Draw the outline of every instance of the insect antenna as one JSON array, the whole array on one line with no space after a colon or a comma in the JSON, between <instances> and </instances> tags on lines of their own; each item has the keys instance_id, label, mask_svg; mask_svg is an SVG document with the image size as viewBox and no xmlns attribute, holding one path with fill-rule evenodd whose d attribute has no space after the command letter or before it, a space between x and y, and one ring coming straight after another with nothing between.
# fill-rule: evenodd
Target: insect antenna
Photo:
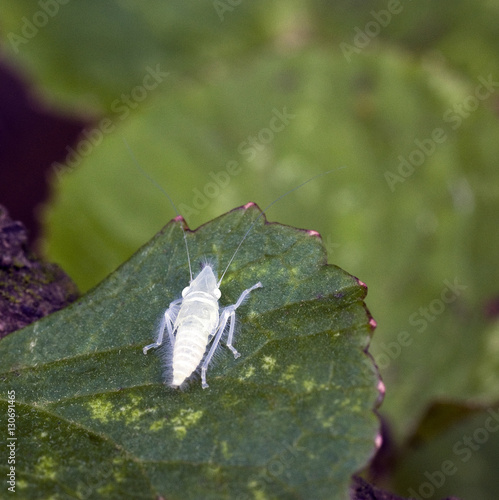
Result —
<instances>
[{"instance_id":1,"label":"insect antenna","mask_svg":"<svg viewBox=\"0 0 499 500\"><path fill-rule=\"evenodd\" d=\"M123 141L135 165L142 174L164 194L170 202L175 211L176 216L183 219L176 206L172 199L163 187L141 167L129 145L126 139L123 136ZM181 225L187 254L190 277L191 282L192 280L192 272L190 255L187 241L186 232L182 224Z\"/></svg>"},{"instance_id":2,"label":"insect antenna","mask_svg":"<svg viewBox=\"0 0 499 500\"><path fill-rule=\"evenodd\" d=\"M252 223L249 228L244 235L233 254L219 280L217 286L219 287L221 283L224 276L235 257L241 246L250 232L253 227L256 223L273 205L286 196L302 187L313 180L328 174L334 171L340 170L346 167L345 165L340 167L323 172L312 177L307 180L306 181L282 194L265 208Z\"/></svg>"}]
</instances>

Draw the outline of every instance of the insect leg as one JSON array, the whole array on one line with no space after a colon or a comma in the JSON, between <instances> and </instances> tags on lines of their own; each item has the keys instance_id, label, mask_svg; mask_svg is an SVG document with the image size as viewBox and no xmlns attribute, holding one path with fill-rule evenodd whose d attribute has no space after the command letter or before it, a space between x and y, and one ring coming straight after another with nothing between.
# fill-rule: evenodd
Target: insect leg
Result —
<instances>
[{"instance_id":1,"label":"insect leg","mask_svg":"<svg viewBox=\"0 0 499 500\"><path fill-rule=\"evenodd\" d=\"M263 287L264 286L259 282L250 288L243 291L235 304L226 308L231 311L230 318L230 323L227 341L226 344L233 354L235 358L239 358L240 354L233 346L232 344L235 326L235 311L242 303L250 292L255 289Z\"/></svg>"},{"instance_id":2,"label":"insect leg","mask_svg":"<svg viewBox=\"0 0 499 500\"><path fill-rule=\"evenodd\" d=\"M260 288L264 286L259 282L249 288L243 291L237 301L234 305L228 306L228 308L233 308L234 311L240 306L250 292L257 288Z\"/></svg>"},{"instance_id":3,"label":"insect leg","mask_svg":"<svg viewBox=\"0 0 499 500\"><path fill-rule=\"evenodd\" d=\"M225 308L221 314L219 323L217 331L212 342L211 348L208 353L204 359L201 368L202 389L209 387L206 381L206 372L212 357L218 346L223 333L225 329L228 318L231 313L227 309L229 308Z\"/></svg>"},{"instance_id":4,"label":"insect leg","mask_svg":"<svg viewBox=\"0 0 499 500\"><path fill-rule=\"evenodd\" d=\"M225 307L220 316L219 324L210 349L203 362L201 369L202 388L205 388L209 387L206 381L206 372L210 362L219 344L228 321L230 321L229 331L228 335L227 346L232 352L235 358L239 358L240 354L232 345L235 323L235 310L240 306L251 291L255 289L264 286L259 282L250 288L243 291L235 304Z\"/></svg>"},{"instance_id":5,"label":"insect leg","mask_svg":"<svg viewBox=\"0 0 499 500\"><path fill-rule=\"evenodd\" d=\"M161 321L158 331L158 335L155 343L145 346L143 349L144 354L147 354L147 351L152 348L156 348L162 345L165 327L168 332L170 343L173 348L175 340L173 332L173 327L176 316L178 312L178 304L180 304L183 299L179 299L172 302L169 307L165 312Z\"/></svg>"},{"instance_id":6,"label":"insect leg","mask_svg":"<svg viewBox=\"0 0 499 500\"><path fill-rule=\"evenodd\" d=\"M233 354L236 360L239 356L240 358L240 353L233 347L232 343L235 326L235 312L233 309L229 314L229 329L227 342L226 344Z\"/></svg>"}]
</instances>

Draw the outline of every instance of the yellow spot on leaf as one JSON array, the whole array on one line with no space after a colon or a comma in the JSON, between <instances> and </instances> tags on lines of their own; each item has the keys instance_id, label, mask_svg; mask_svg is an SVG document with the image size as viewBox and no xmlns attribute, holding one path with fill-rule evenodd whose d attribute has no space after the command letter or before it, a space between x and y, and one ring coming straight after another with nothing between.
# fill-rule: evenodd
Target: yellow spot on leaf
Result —
<instances>
[{"instance_id":1,"label":"yellow spot on leaf","mask_svg":"<svg viewBox=\"0 0 499 500\"><path fill-rule=\"evenodd\" d=\"M325 428L330 428L334 426L335 420L336 420L334 415L333 415L328 418L323 420L322 422L322 426Z\"/></svg>"},{"instance_id":2,"label":"yellow spot on leaf","mask_svg":"<svg viewBox=\"0 0 499 500\"><path fill-rule=\"evenodd\" d=\"M255 371L255 370L254 366L250 365L249 365L241 375L239 378L240 381L245 380L249 378L254 375Z\"/></svg>"},{"instance_id":3,"label":"yellow spot on leaf","mask_svg":"<svg viewBox=\"0 0 499 500\"><path fill-rule=\"evenodd\" d=\"M145 410L134 407L131 405L127 405L120 408L120 413L124 418L126 425L130 425L139 421L143 415L149 411L148 409Z\"/></svg>"},{"instance_id":4,"label":"yellow spot on leaf","mask_svg":"<svg viewBox=\"0 0 499 500\"><path fill-rule=\"evenodd\" d=\"M93 400L88 402L92 416L93 419L98 420L103 423L108 423L113 416L113 405L109 402L99 399L97 400Z\"/></svg>"},{"instance_id":5,"label":"yellow spot on leaf","mask_svg":"<svg viewBox=\"0 0 499 500\"><path fill-rule=\"evenodd\" d=\"M268 372L272 372L276 366L276 364L277 364L275 359L269 356L264 356L262 362L263 360L262 366L263 370L267 371Z\"/></svg>"},{"instance_id":6,"label":"yellow spot on leaf","mask_svg":"<svg viewBox=\"0 0 499 500\"><path fill-rule=\"evenodd\" d=\"M248 484L248 487L251 491L253 496L253 500L268 500L268 498L264 491L262 491L261 486L259 482L255 480L251 480Z\"/></svg>"},{"instance_id":7,"label":"yellow spot on leaf","mask_svg":"<svg viewBox=\"0 0 499 500\"><path fill-rule=\"evenodd\" d=\"M191 409L181 409L179 415L172 418L170 422L174 431L178 439L183 439L187 434L188 429L194 425L200 420L203 415L203 411L195 411Z\"/></svg>"},{"instance_id":8,"label":"yellow spot on leaf","mask_svg":"<svg viewBox=\"0 0 499 500\"><path fill-rule=\"evenodd\" d=\"M248 319L252 319L256 317L257 317L257 313L255 311L251 310L247 312L247 317Z\"/></svg>"},{"instance_id":9,"label":"yellow spot on leaf","mask_svg":"<svg viewBox=\"0 0 499 500\"><path fill-rule=\"evenodd\" d=\"M315 387L316 389L317 385L314 379L303 380L303 386L306 392L311 392Z\"/></svg>"},{"instance_id":10,"label":"yellow spot on leaf","mask_svg":"<svg viewBox=\"0 0 499 500\"><path fill-rule=\"evenodd\" d=\"M291 382L295 381L295 375L300 366L296 365L289 365L281 376L280 378L282 383L283 382Z\"/></svg>"},{"instance_id":11,"label":"yellow spot on leaf","mask_svg":"<svg viewBox=\"0 0 499 500\"><path fill-rule=\"evenodd\" d=\"M55 461L52 457L46 456L41 456L38 461L35 467L36 474L44 478L48 478L53 480L56 478L56 474L57 466Z\"/></svg>"},{"instance_id":12,"label":"yellow spot on leaf","mask_svg":"<svg viewBox=\"0 0 499 500\"><path fill-rule=\"evenodd\" d=\"M165 426L166 422L166 420L164 419L162 420L158 420L152 423L149 428L150 431L157 431L161 429Z\"/></svg>"}]
</instances>

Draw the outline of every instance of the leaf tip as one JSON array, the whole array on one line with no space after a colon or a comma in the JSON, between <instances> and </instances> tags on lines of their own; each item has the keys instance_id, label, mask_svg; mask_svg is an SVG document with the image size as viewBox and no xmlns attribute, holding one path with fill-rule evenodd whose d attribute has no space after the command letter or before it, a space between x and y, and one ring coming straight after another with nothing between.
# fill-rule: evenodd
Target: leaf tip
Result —
<instances>
[{"instance_id":1,"label":"leaf tip","mask_svg":"<svg viewBox=\"0 0 499 500\"><path fill-rule=\"evenodd\" d=\"M189 229L189 227L186 221L183 216L179 214L171 220L176 223L180 223L184 231L188 231Z\"/></svg>"},{"instance_id":2,"label":"leaf tip","mask_svg":"<svg viewBox=\"0 0 499 500\"><path fill-rule=\"evenodd\" d=\"M314 230L307 230L307 234L311 236L315 236L320 238L320 233Z\"/></svg>"},{"instance_id":3,"label":"leaf tip","mask_svg":"<svg viewBox=\"0 0 499 500\"><path fill-rule=\"evenodd\" d=\"M379 380L377 388L381 396L384 396L386 391L386 388L384 382L381 380Z\"/></svg>"}]
</instances>

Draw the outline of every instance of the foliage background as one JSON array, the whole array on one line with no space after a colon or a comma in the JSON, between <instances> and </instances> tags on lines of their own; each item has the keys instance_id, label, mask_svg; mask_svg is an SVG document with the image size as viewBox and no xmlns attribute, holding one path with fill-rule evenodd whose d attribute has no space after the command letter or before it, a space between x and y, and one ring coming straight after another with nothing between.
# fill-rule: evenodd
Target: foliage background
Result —
<instances>
[{"instance_id":1,"label":"foliage background","mask_svg":"<svg viewBox=\"0 0 499 500\"><path fill-rule=\"evenodd\" d=\"M469 108L481 78L499 81L499 2L444 1L292 1L188 2L74 1L64 5L32 38L17 46L10 34L21 34L23 15L31 19L41 6L26 0L1 5L2 56L33 83L33 91L46 108L71 116L84 117L95 125L106 115L115 125L75 168L55 165L50 169L51 197L43 212L43 246L48 258L61 264L84 290L94 285L142 245L174 215L166 199L137 172L122 139L126 138L140 163L170 193L193 228L249 200L265 206L281 194L314 174L336 167L347 166L288 196L269 211L268 219L320 231L331 261L369 284L368 306L379 325L371 349L388 389L382 410L399 444L409 436L430 403L438 398L491 405L499 396L498 265L498 85L473 109ZM492 498L481 478L491 463L497 462L497 436L491 435L486 447L475 450L469 462L461 464L452 450L457 437L450 437L444 455L460 464L459 474L447 477L435 495L455 494L466 498ZM400 155L407 159L439 127L445 131L445 140L432 146L414 172L390 188L385 173L399 174ZM424 471L436 470L442 462L430 449L391 485L402 495L425 480ZM267 144L260 143L252 160L240 145L269 126L275 109L295 115ZM116 111L123 101L156 65L169 75L140 101ZM195 199L234 160L241 170L201 208L196 208ZM464 285L452 303L437 303L449 282ZM389 6L398 6L383 27L376 17ZM360 40L368 22L378 34ZM346 55L344 43L358 49ZM472 422L465 432L472 434L478 424Z\"/></svg>"}]
</instances>

